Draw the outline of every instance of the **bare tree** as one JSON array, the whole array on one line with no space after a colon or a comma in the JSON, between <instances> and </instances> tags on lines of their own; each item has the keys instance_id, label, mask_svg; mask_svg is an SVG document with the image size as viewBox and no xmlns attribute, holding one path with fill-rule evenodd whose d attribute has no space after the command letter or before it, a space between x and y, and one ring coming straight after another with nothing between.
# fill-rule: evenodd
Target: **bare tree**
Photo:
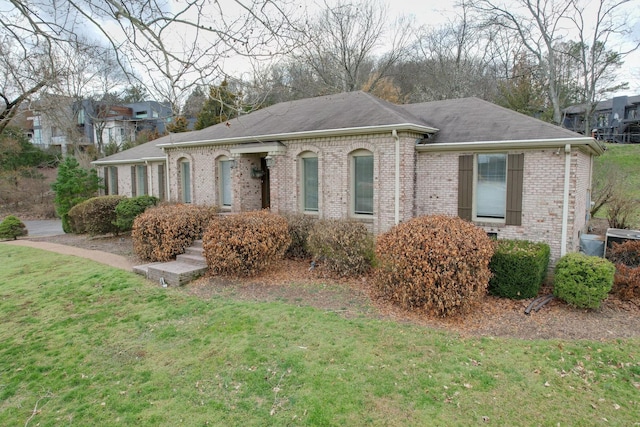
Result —
<instances>
[{"instance_id":1,"label":"bare tree","mask_svg":"<svg viewBox=\"0 0 640 427\"><path fill-rule=\"evenodd\" d=\"M595 15L588 14L584 7L577 2L573 3L573 13L571 19L577 30L577 41L568 44L569 49L564 53L572 58L579 67L580 95L580 100L585 106L585 134L590 134L592 125L591 118L598 102L608 94L628 87L627 83L617 82L615 72L622 64L625 57L640 47L640 42L637 41L626 49L614 50L609 50L608 47L613 38L618 35L626 36L631 33L631 26L628 21L628 14L624 13L623 7L632 4L631 0L598 0Z\"/></svg>"},{"instance_id":2,"label":"bare tree","mask_svg":"<svg viewBox=\"0 0 640 427\"><path fill-rule=\"evenodd\" d=\"M79 35L90 34L113 50L118 66L125 71L131 83L142 83L154 97L172 102L177 113L182 98L192 85L213 80L224 73L221 67L223 60L232 56L267 57L278 51L288 48L294 39L289 37L296 11L287 0L234 0L224 5L218 1L196 0L169 3L161 0L31 0L8 0L8 7L0 11L0 37L4 50L20 45L22 58L34 58L34 53L42 51L45 59L53 45L62 45L79 40ZM22 101L48 85L59 69L56 64L32 61L23 68L17 68L15 59L9 64L3 52L3 61L12 66L4 74L31 75L31 79L15 83L0 95L6 103L0 115L2 127Z\"/></svg>"},{"instance_id":3,"label":"bare tree","mask_svg":"<svg viewBox=\"0 0 640 427\"><path fill-rule=\"evenodd\" d=\"M326 92L344 92L360 89L374 73L376 78L369 86L374 89L377 81L387 76L390 68L404 57L409 39L409 26L404 18L397 21L394 28L390 28L387 8L379 2L364 2L352 3L339 2L331 7L325 2L325 9L317 16L311 19L309 26L301 35L304 41L303 46L297 51L295 68L290 66L290 71L307 68L322 85ZM388 45L384 45L384 40L388 40ZM378 51L385 52L377 56Z\"/></svg>"},{"instance_id":4,"label":"bare tree","mask_svg":"<svg viewBox=\"0 0 640 427\"><path fill-rule=\"evenodd\" d=\"M580 66L580 81L576 82L585 101L594 104L598 94L615 90L620 86L610 86L604 82L614 76L610 73L620 64L621 58L629 52L613 52L606 47L612 34L621 34L627 25L620 15L627 6L632 4L633 0L599 0L594 3L578 0L478 0L473 0L472 4L475 11L479 13L484 26L499 26L521 41L530 54L536 58L539 67L545 77L548 96L553 112L553 122L561 123L562 95L566 89L561 82L563 55L570 55ZM578 41L573 43L567 42L577 33ZM637 49L637 44L632 50Z\"/></svg>"}]
</instances>

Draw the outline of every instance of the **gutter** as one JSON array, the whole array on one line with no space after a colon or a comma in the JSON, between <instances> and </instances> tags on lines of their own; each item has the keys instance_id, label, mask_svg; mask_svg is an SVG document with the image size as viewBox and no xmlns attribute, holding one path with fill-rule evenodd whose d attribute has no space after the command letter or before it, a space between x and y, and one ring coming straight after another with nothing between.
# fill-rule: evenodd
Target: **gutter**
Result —
<instances>
[{"instance_id":1,"label":"gutter","mask_svg":"<svg viewBox=\"0 0 640 427\"><path fill-rule=\"evenodd\" d=\"M459 142L438 143L438 142L416 145L417 152L460 151L492 151L514 149L564 148L567 144L574 146L578 146L591 154L599 155L603 154L605 150L603 146L594 139L582 137L582 138L537 139L525 140L487 141Z\"/></svg>"},{"instance_id":2,"label":"gutter","mask_svg":"<svg viewBox=\"0 0 640 427\"><path fill-rule=\"evenodd\" d=\"M564 149L565 155L565 166L564 189L563 198L562 221L562 231L561 244L560 257L564 256L567 252L567 241L568 223L569 201L570 177L571 155L571 144L566 144Z\"/></svg>"},{"instance_id":3,"label":"gutter","mask_svg":"<svg viewBox=\"0 0 640 427\"><path fill-rule=\"evenodd\" d=\"M164 157L147 157L135 159L108 160L102 161L98 160L91 162L91 164L98 165L108 165L131 164L138 163L159 162L166 161L166 156Z\"/></svg>"},{"instance_id":4,"label":"gutter","mask_svg":"<svg viewBox=\"0 0 640 427\"><path fill-rule=\"evenodd\" d=\"M220 138L205 140L158 144L156 147L165 148L215 145L232 144L236 144L248 142L273 141L338 136L346 136L377 133L385 133L392 132L397 129L405 131L412 131L423 134L428 133L436 133L439 129L410 123L405 123L401 124L358 127L334 129L295 132L260 135L256 135L226 138Z\"/></svg>"}]
</instances>

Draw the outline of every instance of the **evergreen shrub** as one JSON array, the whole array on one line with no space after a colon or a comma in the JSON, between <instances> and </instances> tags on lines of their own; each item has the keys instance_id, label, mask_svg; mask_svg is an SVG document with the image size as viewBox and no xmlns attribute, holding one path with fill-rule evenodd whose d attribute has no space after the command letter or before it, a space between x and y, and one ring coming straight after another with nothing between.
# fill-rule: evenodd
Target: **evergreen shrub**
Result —
<instances>
[{"instance_id":1,"label":"evergreen shrub","mask_svg":"<svg viewBox=\"0 0 640 427\"><path fill-rule=\"evenodd\" d=\"M598 308L611 290L614 282L615 267L611 262L603 258L577 253L570 253L561 258L556 265L554 280L554 295L572 305L581 308Z\"/></svg>"},{"instance_id":2,"label":"evergreen shrub","mask_svg":"<svg viewBox=\"0 0 640 427\"><path fill-rule=\"evenodd\" d=\"M132 237L134 253L142 259L155 262L163 262L168 261L183 253L196 239L201 239L211 220L217 216L218 211L217 207L186 204L166 204L149 208L135 218L132 230Z\"/></svg>"},{"instance_id":3,"label":"evergreen shrub","mask_svg":"<svg viewBox=\"0 0 640 427\"><path fill-rule=\"evenodd\" d=\"M550 255L550 247L545 243L538 243L522 240L511 240L506 239L497 241L494 254L489 265L492 275L489 284L489 294L515 299L533 298L537 295L546 276Z\"/></svg>"},{"instance_id":4,"label":"evergreen shrub","mask_svg":"<svg viewBox=\"0 0 640 427\"><path fill-rule=\"evenodd\" d=\"M72 233L80 234L87 233L93 236L111 233L116 234L120 231L114 223L116 217L115 208L125 197L121 195L110 195L108 196L100 196L91 198L72 207L68 214L68 218Z\"/></svg>"},{"instance_id":5,"label":"evergreen shrub","mask_svg":"<svg viewBox=\"0 0 640 427\"><path fill-rule=\"evenodd\" d=\"M319 220L314 223L309 232L307 243L308 249L315 261L319 263L318 271L339 277L350 276L357 276L368 272L372 265L374 257L374 238L363 223L346 220Z\"/></svg>"},{"instance_id":6,"label":"evergreen shrub","mask_svg":"<svg viewBox=\"0 0 640 427\"><path fill-rule=\"evenodd\" d=\"M408 310L419 311L444 316L465 312L485 295L491 274L488 266L494 251L494 243L481 228L459 218L443 216L421 216L400 224L378 237L376 248L376 261L378 265L374 275L374 289L378 296Z\"/></svg>"},{"instance_id":7,"label":"evergreen shrub","mask_svg":"<svg viewBox=\"0 0 640 427\"><path fill-rule=\"evenodd\" d=\"M287 220L282 216L265 211L255 211L226 216L220 216L211 221L203 237L204 254L211 273L215 274L235 276L253 276L271 266L277 261L283 258L285 253L291 242L288 230Z\"/></svg>"},{"instance_id":8,"label":"evergreen shrub","mask_svg":"<svg viewBox=\"0 0 640 427\"><path fill-rule=\"evenodd\" d=\"M130 198L126 198L120 201L116 207L115 210L116 215L115 224L120 231L131 231L135 217L144 212L148 207L156 206L159 201L157 197L146 195Z\"/></svg>"},{"instance_id":9,"label":"evergreen shrub","mask_svg":"<svg viewBox=\"0 0 640 427\"><path fill-rule=\"evenodd\" d=\"M0 239L4 239L17 240L18 237L28 235L28 231L24 223L20 219L12 215L8 215L0 224Z\"/></svg>"}]
</instances>

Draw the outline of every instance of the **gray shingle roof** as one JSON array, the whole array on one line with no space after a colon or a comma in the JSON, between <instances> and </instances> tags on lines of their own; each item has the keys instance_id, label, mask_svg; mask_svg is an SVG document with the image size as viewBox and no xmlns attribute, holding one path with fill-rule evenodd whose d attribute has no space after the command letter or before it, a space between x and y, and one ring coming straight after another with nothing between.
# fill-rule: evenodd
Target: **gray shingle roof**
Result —
<instances>
[{"instance_id":1,"label":"gray shingle roof","mask_svg":"<svg viewBox=\"0 0 640 427\"><path fill-rule=\"evenodd\" d=\"M173 143L206 142L243 138L253 138L257 141L263 140L262 136L291 134L382 126L405 125L427 132L440 129L433 142L465 142L575 138L581 135L476 98L469 98L403 105L395 105L363 92L351 92L280 103L201 130L168 135L150 142L99 160L95 164L132 161L165 156L159 145Z\"/></svg>"},{"instance_id":2,"label":"gray shingle roof","mask_svg":"<svg viewBox=\"0 0 640 427\"><path fill-rule=\"evenodd\" d=\"M409 104L402 106L423 120L433 124L439 131L435 138L429 142L438 143L475 142L488 141L537 140L571 138L578 138L582 135L554 125L477 98L463 98L459 99L437 101L417 104Z\"/></svg>"}]
</instances>

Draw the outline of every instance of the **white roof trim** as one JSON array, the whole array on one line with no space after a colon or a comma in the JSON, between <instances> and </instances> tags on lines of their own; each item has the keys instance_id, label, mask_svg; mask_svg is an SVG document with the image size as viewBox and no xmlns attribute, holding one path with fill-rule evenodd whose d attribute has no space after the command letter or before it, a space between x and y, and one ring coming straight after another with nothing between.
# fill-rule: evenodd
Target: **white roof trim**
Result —
<instances>
[{"instance_id":1,"label":"white roof trim","mask_svg":"<svg viewBox=\"0 0 640 427\"><path fill-rule=\"evenodd\" d=\"M307 131L276 134L246 136L230 138L223 138L210 140L190 141L158 144L158 147L166 148L196 146L230 144L236 144L245 142L268 141L273 141L297 139L338 136L343 136L390 132L393 130L402 131L414 131L420 133L436 133L439 129L408 123L386 125L363 127L334 129Z\"/></svg>"},{"instance_id":2,"label":"white roof trim","mask_svg":"<svg viewBox=\"0 0 640 427\"><path fill-rule=\"evenodd\" d=\"M136 163L155 162L165 162L167 157L144 157L146 158L130 159L112 160L108 160L104 161L98 160L91 162L92 164L97 165L107 165L130 164Z\"/></svg>"},{"instance_id":3,"label":"white roof trim","mask_svg":"<svg viewBox=\"0 0 640 427\"><path fill-rule=\"evenodd\" d=\"M604 148L595 139L591 138L579 137L581 138L564 138L535 140L537 139L525 140L487 141L441 143L435 142L416 145L417 152L427 152L468 151L501 150L516 149L562 148L568 144L574 146L580 146L594 154L600 155L604 153Z\"/></svg>"}]
</instances>

